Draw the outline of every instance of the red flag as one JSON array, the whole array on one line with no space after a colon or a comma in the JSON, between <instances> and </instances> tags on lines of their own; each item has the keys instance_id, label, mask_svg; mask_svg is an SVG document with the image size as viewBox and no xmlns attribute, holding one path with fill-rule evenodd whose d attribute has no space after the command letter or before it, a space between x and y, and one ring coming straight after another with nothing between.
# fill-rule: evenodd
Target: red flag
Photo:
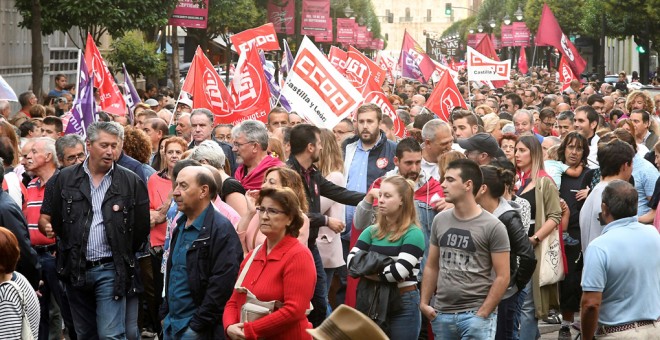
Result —
<instances>
[{"instance_id":1,"label":"red flag","mask_svg":"<svg viewBox=\"0 0 660 340\"><path fill-rule=\"evenodd\" d=\"M394 66L395 68L395 64L394 59L389 56L383 51L379 51L376 61L380 67L386 70L386 79L389 84L393 84L394 82L393 71ZM380 43L380 38L379 41Z\"/></svg>"},{"instance_id":2,"label":"red flag","mask_svg":"<svg viewBox=\"0 0 660 340\"><path fill-rule=\"evenodd\" d=\"M434 113L441 119L448 122L451 112L454 108L459 106L467 109L467 105L460 93L449 72L444 72L440 80L426 102L425 106Z\"/></svg>"},{"instance_id":3,"label":"red flag","mask_svg":"<svg viewBox=\"0 0 660 340\"><path fill-rule=\"evenodd\" d=\"M373 103L377 105L381 108L383 114L388 116L392 119L394 123L393 130L394 134L400 138L404 138L408 135L404 124L398 116L396 112L390 102L385 95L381 90L376 90L378 91L373 91L366 94L365 97L364 103Z\"/></svg>"},{"instance_id":4,"label":"red flag","mask_svg":"<svg viewBox=\"0 0 660 340\"><path fill-rule=\"evenodd\" d=\"M560 82L562 83L561 91L563 92L567 90L570 86L570 82L574 79L577 79L572 71L572 70L568 64L565 59L565 56L562 56L559 66L559 70L558 68Z\"/></svg>"},{"instance_id":5,"label":"red flag","mask_svg":"<svg viewBox=\"0 0 660 340\"><path fill-rule=\"evenodd\" d=\"M518 61L518 69L521 73L526 74L528 73L528 66L526 56L526 52L524 47L521 47L520 51L520 55Z\"/></svg>"},{"instance_id":6,"label":"red flag","mask_svg":"<svg viewBox=\"0 0 660 340\"><path fill-rule=\"evenodd\" d=\"M126 106L125 101L115 81L99 51L91 35L88 32L85 54L85 61L87 65L89 73L94 75L94 86L99 90L100 104L101 109L109 113L122 116L126 115Z\"/></svg>"},{"instance_id":7,"label":"red flag","mask_svg":"<svg viewBox=\"0 0 660 340\"><path fill-rule=\"evenodd\" d=\"M405 31L404 36L400 59L399 61L403 77L426 80L430 79L435 70L435 66L432 60L425 52L425 50Z\"/></svg>"},{"instance_id":8,"label":"red flag","mask_svg":"<svg viewBox=\"0 0 660 340\"><path fill-rule=\"evenodd\" d=\"M348 53L335 46L331 46L328 56L330 62L343 76L346 71L346 61L348 57Z\"/></svg>"},{"instance_id":9,"label":"red flag","mask_svg":"<svg viewBox=\"0 0 660 340\"><path fill-rule=\"evenodd\" d=\"M351 83L361 94L365 95L371 91L381 91L381 86L385 78L386 71L380 67L374 62L365 56L359 51L351 46L347 54L346 67L345 76Z\"/></svg>"},{"instance_id":10,"label":"red flag","mask_svg":"<svg viewBox=\"0 0 660 340\"><path fill-rule=\"evenodd\" d=\"M249 48L247 52L241 55L237 64L235 75L231 84L231 92L234 105L234 110L226 123L235 124L247 119L259 120L265 123L267 122L267 115L270 110L270 92L267 80L265 76L257 48Z\"/></svg>"},{"instance_id":11,"label":"red flag","mask_svg":"<svg viewBox=\"0 0 660 340\"><path fill-rule=\"evenodd\" d=\"M227 117L230 115L233 109L233 104L227 88L209 60L204 54L200 47L198 46L182 88L182 95L188 94L192 96L193 108L206 108L213 112L215 117L214 124L224 123L228 123Z\"/></svg>"},{"instance_id":12,"label":"red flag","mask_svg":"<svg viewBox=\"0 0 660 340\"><path fill-rule=\"evenodd\" d=\"M577 49L566 35L562 31L554 15L548 6L544 4L539 24L537 35L535 39L536 46L552 46L558 49L563 55L567 57L567 62L570 66L574 74L581 74L586 67L586 62L580 55Z\"/></svg>"},{"instance_id":13,"label":"red flag","mask_svg":"<svg viewBox=\"0 0 660 340\"><path fill-rule=\"evenodd\" d=\"M273 23L269 23L264 25L235 34L230 37L231 42L235 47L236 50L239 55L246 51L252 42L254 43L256 48L266 51L276 50L280 50L279 44L274 27Z\"/></svg>"}]
</instances>

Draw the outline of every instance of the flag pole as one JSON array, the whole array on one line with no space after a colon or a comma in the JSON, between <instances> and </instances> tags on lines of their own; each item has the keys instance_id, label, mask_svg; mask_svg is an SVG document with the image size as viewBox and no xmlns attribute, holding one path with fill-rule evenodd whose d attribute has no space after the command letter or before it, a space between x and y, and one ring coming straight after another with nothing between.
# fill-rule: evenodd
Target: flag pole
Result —
<instances>
[{"instance_id":1,"label":"flag pole","mask_svg":"<svg viewBox=\"0 0 660 340\"><path fill-rule=\"evenodd\" d=\"M77 76L76 87L76 96L78 96L80 92L79 91L80 81L81 63L81 59L83 56L81 49L78 49L78 60L76 76Z\"/></svg>"}]
</instances>

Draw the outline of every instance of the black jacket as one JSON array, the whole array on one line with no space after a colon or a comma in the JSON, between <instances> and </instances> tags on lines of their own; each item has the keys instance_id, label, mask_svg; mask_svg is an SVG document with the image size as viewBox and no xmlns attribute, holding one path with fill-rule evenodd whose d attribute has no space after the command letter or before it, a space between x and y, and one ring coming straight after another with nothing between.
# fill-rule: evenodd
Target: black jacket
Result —
<instances>
[{"instance_id":1,"label":"black jacket","mask_svg":"<svg viewBox=\"0 0 660 340\"><path fill-rule=\"evenodd\" d=\"M116 273L113 295L124 296L133 288L136 260L135 254L145 243L150 230L149 200L145 183L133 172L115 163L111 176L111 183L105 195L102 205L103 222L107 239L111 250ZM59 237L57 257L57 274L62 280L79 287L85 285L86 269L86 251L92 219L92 202L90 180L81 163L62 169L54 185L54 194L52 198L52 214L51 223L54 231Z\"/></svg>"},{"instance_id":2,"label":"black jacket","mask_svg":"<svg viewBox=\"0 0 660 340\"><path fill-rule=\"evenodd\" d=\"M389 325L390 316L396 314L402 307L402 302L397 284L388 282L378 281L362 278L358 284L356 298L356 309L363 313L376 323L380 327L387 332ZM370 275L377 275L381 274L384 268L394 263L394 261L391 257L372 251L358 251L349 263L349 275L355 278Z\"/></svg>"},{"instance_id":3,"label":"black jacket","mask_svg":"<svg viewBox=\"0 0 660 340\"><path fill-rule=\"evenodd\" d=\"M201 232L186 253L186 269L190 291L197 310L189 324L190 328L203 335L203 339L224 339L223 316L225 306L232 294L236 280L238 276L239 267L243 259L243 252L239 237L230 221L215 209L213 205L209 203ZM166 292L160 311L161 320L165 318L169 310L167 293L169 286L169 275L172 265L172 257L170 256L167 261ZM172 235L170 250L175 248L181 228L186 219L180 218L177 226Z\"/></svg>"},{"instance_id":4,"label":"black jacket","mask_svg":"<svg viewBox=\"0 0 660 340\"><path fill-rule=\"evenodd\" d=\"M510 261L510 280L509 287L515 284L518 290L523 290L531 278L536 266L537 261L532 247L528 237L524 230L520 214L515 210L510 210L501 214L498 218L506 228L510 243L511 252Z\"/></svg>"},{"instance_id":5,"label":"black jacket","mask_svg":"<svg viewBox=\"0 0 660 340\"><path fill-rule=\"evenodd\" d=\"M25 276L35 290L38 288L41 275L40 272L41 266L36 252L31 246L28 228L26 220L20 208L12 198L5 192L0 189L0 225L6 228L16 236L20 250L20 254L16 270Z\"/></svg>"},{"instance_id":6,"label":"black jacket","mask_svg":"<svg viewBox=\"0 0 660 340\"><path fill-rule=\"evenodd\" d=\"M306 182L302 167L293 154L286 163L289 167L297 172L301 176L303 184L305 188L309 209L307 215L310 221L310 232L307 245L311 248L315 243L320 227L326 226L325 217L321 212L320 197L322 196L342 204L356 206L364 197L366 194L348 190L344 187L339 186L328 180L312 165L309 183Z\"/></svg>"}]
</instances>

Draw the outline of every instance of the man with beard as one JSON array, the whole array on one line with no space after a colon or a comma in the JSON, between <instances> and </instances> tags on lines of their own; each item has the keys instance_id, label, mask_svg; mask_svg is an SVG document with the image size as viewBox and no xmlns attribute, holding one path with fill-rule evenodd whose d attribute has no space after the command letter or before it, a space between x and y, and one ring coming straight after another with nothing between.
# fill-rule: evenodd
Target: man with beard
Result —
<instances>
[{"instance_id":1,"label":"man with beard","mask_svg":"<svg viewBox=\"0 0 660 340\"><path fill-rule=\"evenodd\" d=\"M336 202L347 205L356 205L364 198L364 193L350 191L327 180L323 176L313 164L319 160L319 154L322 147L319 128L309 124L300 124L291 128L290 137L291 156L287 162L288 166L300 174L305 188L309 209L308 215L310 223L310 233L308 239L308 246L314 258L317 272L317 282L312 302L314 309L309 316L309 320L316 327L322 323L325 317L327 292L325 292L326 284L322 261L316 245L316 241L320 227L327 226L338 234L345 229L344 221L321 214L321 196L328 198Z\"/></svg>"}]
</instances>

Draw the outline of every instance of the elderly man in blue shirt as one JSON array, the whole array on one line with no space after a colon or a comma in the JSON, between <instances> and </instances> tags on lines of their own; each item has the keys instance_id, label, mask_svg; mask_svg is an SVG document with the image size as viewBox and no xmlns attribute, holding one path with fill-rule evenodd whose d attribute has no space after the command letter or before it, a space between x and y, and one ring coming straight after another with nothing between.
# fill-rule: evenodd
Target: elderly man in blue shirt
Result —
<instances>
[{"instance_id":1,"label":"elderly man in blue shirt","mask_svg":"<svg viewBox=\"0 0 660 340\"><path fill-rule=\"evenodd\" d=\"M656 255L660 247L660 234L653 227L639 223L637 219L637 192L631 184L622 180L614 180L607 185L602 194L600 222L606 225L602 234L591 242L586 249L582 281L583 295L581 305L582 336L586 340L593 339L596 334L599 339L660 339L660 257Z\"/></svg>"}]
</instances>

